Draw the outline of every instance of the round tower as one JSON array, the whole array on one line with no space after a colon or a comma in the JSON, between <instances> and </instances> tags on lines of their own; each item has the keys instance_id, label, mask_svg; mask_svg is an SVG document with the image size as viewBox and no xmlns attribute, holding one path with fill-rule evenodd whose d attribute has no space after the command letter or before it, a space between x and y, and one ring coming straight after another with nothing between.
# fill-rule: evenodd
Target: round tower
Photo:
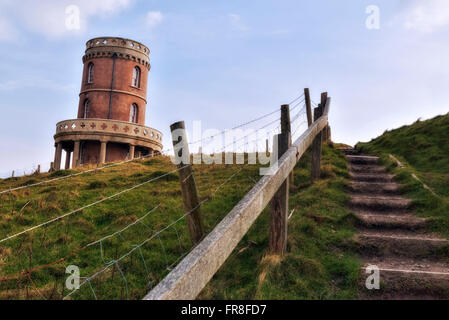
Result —
<instances>
[{"instance_id":1,"label":"round tower","mask_svg":"<svg viewBox=\"0 0 449 320\"><path fill-rule=\"evenodd\" d=\"M55 138L56 151L55 156L54 169L59 170L61 166L61 154L63 149L67 152L65 168L74 167L85 164L101 164L105 162L119 161L162 151L162 135L159 131L145 126L145 117L147 101L147 84L150 67L149 56L150 52L149 48L142 44L133 40L115 37L103 37L89 40L86 44L86 50L82 60L84 64L77 118L73 120L68 120L58 123Z\"/></svg>"}]
</instances>

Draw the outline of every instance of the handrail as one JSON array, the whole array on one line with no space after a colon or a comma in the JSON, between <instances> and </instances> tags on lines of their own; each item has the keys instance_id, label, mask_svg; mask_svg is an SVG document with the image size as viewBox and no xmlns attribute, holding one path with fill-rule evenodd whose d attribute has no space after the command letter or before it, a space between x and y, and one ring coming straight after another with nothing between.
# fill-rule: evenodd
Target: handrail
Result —
<instances>
[{"instance_id":1,"label":"handrail","mask_svg":"<svg viewBox=\"0 0 449 320\"><path fill-rule=\"evenodd\" d=\"M296 164L312 143L314 139L328 124L328 115L332 98L327 98L323 116L316 121L304 132L278 161L278 168L272 176L264 176L244 197L215 228L212 232L201 241L158 285L145 296L143 300L182 300L195 299L226 260L270 201L294 168Z\"/></svg>"}]
</instances>

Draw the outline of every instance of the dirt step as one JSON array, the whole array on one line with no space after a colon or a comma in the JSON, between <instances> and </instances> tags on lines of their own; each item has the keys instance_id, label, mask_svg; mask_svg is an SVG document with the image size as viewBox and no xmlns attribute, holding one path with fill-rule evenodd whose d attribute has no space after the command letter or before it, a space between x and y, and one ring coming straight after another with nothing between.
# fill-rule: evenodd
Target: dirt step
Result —
<instances>
[{"instance_id":1,"label":"dirt step","mask_svg":"<svg viewBox=\"0 0 449 320\"><path fill-rule=\"evenodd\" d=\"M374 182L351 181L349 185L349 190L354 193L366 194L367 193L374 195L381 195L385 194L397 195L401 194L400 185L396 183L392 182L388 183Z\"/></svg>"},{"instance_id":2,"label":"dirt step","mask_svg":"<svg viewBox=\"0 0 449 320\"><path fill-rule=\"evenodd\" d=\"M449 242L447 240L436 237L432 237L421 235L414 235L407 233L396 232L395 234L387 234L380 231L376 232L362 232L356 237L360 246L359 250L365 255L384 256L393 257L428 258L432 257L436 259L443 257L447 254Z\"/></svg>"},{"instance_id":3,"label":"dirt step","mask_svg":"<svg viewBox=\"0 0 449 320\"><path fill-rule=\"evenodd\" d=\"M382 228L387 229L392 229L415 230L422 229L427 226L427 220L422 218L418 218L412 215L406 214L396 215L386 214L378 215L380 214L370 215L366 214L354 213L359 220L359 225L366 228L373 229L373 228L378 229Z\"/></svg>"},{"instance_id":4,"label":"dirt step","mask_svg":"<svg viewBox=\"0 0 449 320\"><path fill-rule=\"evenodd\" d=\"M350 167L350 171L354 173L387 173L387 169L385 167L376 165L351 165Z\"/></svg>"},{"instance_id":5,"label":"dirt step","mask_svg":"<svg viewBox=\"0 0 449 320\"><path fill-rule=\"evenodd\" d=\"M370 196L363 194L352 194L351 199L349 204L350 208L357 209L368 209L372 211L387 211L391 210L400 211L404 211L410 208L412 201L408 199L397 196L396 197L390 196Z\"/></svg>"},{"instance_id":6,"label":"dirt step","mask_svg":"<svg viewBox=\"0 0 449 320\"><path fill-rule=\"evenodd\" d=\"M342 148L338 150L341 150L344 154L349 155L353 155L357 154L357 151L356 150L351 148L352 149L344 148Z\"/></svg>"},{"instance_id":7,"label":"dirt step","mask_svg":"<svg viewBox=\"0 0 449 320\"><path fill-rule=\"evenodd\" d=\"M373 173L360 173L350 172L350 178L352 181L365 182L382 182L389 183L393 182L394 175L389 174Z\"/></svg>"},{"instance_id":8,"label":"dirt step","mask_svg":"<svg viewBox=\"0 0 449 320\"><path fill-rule=\"evenodd\" d=\"M367 165L374 165L378 164L379 157L363 155L347 155L346 157L347 159L350 164Z\"/></svg>"},{"instance_id":9,"label":"dirt step","mask_svg":"<svg viewBox=\"0 0 449 320\"><path fill-rule=\"evenodd\" d=\"M371 257L364 259L365 263L362 271L361 282L361 292L362 298L371 299L387 299L391 300L396 299L400 300L409 299L449 299L449 265L444 262L437 262L424 259L397 258L391 257L386 258L380 257ZM379 267L380 274L381 290L368 290L365 285L366 278L370 275L366 273L366 268L371 265Z\"/></svg>"},{"instance_id":10,"label":"dirt step","mask_svg":"<svg viewBox=\"0 0 449 320\"><path fill-rule=\"evenodd\" d=\"M403 229L405 230L383 229L378 229L362 228L358 228L358 230L359 234L363 234L374 235L381 234L385 236L393 236L393 237L399 234L404 237L409 237L414 238L412 237L425 238L440 238L439 234L429 233L428 231L424 229L415 230L411 230Z\"/></svg>"}]
</instances>

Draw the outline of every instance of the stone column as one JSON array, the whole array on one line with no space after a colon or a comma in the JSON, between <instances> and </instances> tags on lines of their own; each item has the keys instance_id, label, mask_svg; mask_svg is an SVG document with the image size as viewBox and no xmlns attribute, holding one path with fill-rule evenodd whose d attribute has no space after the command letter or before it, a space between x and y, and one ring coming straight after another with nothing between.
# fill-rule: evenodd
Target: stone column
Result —
<instances>
[{"instance_id":1,"label":"stone column","mask_svg":"<svg viewBox=\"0 0 449 320\"><path fill-rule=\"evenodd\" d=\"M80 141L75 141L74 144L74 148L72 160L72 169L78 167L79 165L80 147Z\"/></svg>"},{"instance_id":2,"label":"stone column","mask_svg":"<svg viewBox=\"0 0 449 320\"><path fill-rule=\"evenodd\" d=\"M61 166L62 150L62 143L60 142L56 144L55 156L54 161L54 168L56 171L60 170Z\"/></svg>"},{"instance_id":3,"label":"stone column","mask_svg":"<svg viewBox=\"0 0 449 320\"><path fill-rule=\"evenodd\" d=\"M134 159L135 155L135 147L134 145L130 145L129 148L129 159L132 159L130 160Z\"/></svg>"},{"instance_id":4,"label":"stone column","mask_svg":"<svg viewBox=\"0 0 449 320\"><path fill-rule=\"evenodd\" d=\"M66 150L66 155L65 168L66 170L70 169L70 162L71 156L71 152L70 150Z\"/></svg>"},{"instance_id":5,"label":"stone column","mask_svg":"<svg viewBox=\"0 0 449 320\"><path fill-rule=\"evenodd\" d=\"M98 163L103 164L106 162L106 156L107 142L101 141L100 158L100 162Z\"/></svg>"}]
</instances>

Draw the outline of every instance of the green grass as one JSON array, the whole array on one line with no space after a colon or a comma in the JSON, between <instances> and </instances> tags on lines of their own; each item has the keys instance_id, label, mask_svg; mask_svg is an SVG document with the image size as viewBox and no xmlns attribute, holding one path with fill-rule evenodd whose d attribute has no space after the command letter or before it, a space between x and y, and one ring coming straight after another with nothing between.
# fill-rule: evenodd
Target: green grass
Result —
<instances>
[{"instance_id":1,"label":"green grass","mask_svg":"<svg viewBox=\"0 0 449 320\"><path fill-rule=\"evenodd\" d=\"M55 182L0 195L0 239L24 230L143 182L165 175L162 179L145 185L48 225L7 241L0 244L0 279L43 265L51 264L31 273L32 283L26 274L0 282L0 299L60 299L69 293L64 287L66 277L65 270L68 265L78 265L82 277L87 277L104 268L105 263L123 256L138 244L142 243L157 231L163 229L184 215L178 173L169 173L177 168L165 156L145 161L139 161ZM180 221L143 246L141 254L138 250L118 263L118 267L111 267L92 280L92 286L98 299L141 299L153 285L158 283L183 256L190 251L191 246L185 219ZM232 209L260 177L257 166L247 166L206 165L193 167L201 200L209 198L219 185L236 173L235 177L222 187L213 198L201 207L207 233ZM0 180L0 191L70 174L67 170L54 173ZM143 220L144 224L138 223L121 233L90 247L82 248L87 244L119 231L138 219L158 205L161 205ZM87 283L71 297L75 299L94 299L94 294ZM62 261L57 259L68 257Z\"/></svg>"},{"instance_id":2,"label":"green grass","mask_svg":"<svg viewBox=\"0 0 449 320\"><path fill-rule=\"evenodd\" d=\"M411 125L402 127L398 129L386 132L381 136L367 143L359 143L356 148L364 153L379 155L383 164L387 166L391 172L397 175L396 180L402 184L404 193L413 200L414 210L424 217L429 217L431 221L430 226L431 230L439 233L449 238L449 114L424 121L418 121ZM436 195L424 188L422 184L411 177L413 173L434 191ZM406 168L399 168L395 162L389 157L390 153L404 164Z\"/></svg>"},{"instance_id":3,"label":"green grass","mask_svg":"<svg viewBox=\"0 0 449 320\"><path fill-rule=\"evenodd\" d=\"M345 191L348 175L347 165L343 154L333 146L323 145L322 179L313 184L310 183L310 154L306 153L296 167L294 184L291 188L290 203L290 210L294 209L288 228L288 245L287 252L283 257L267 254L268 240L269 210L265 210L226 262L200 295L201 299L357 299L357 288L361 264L355 253L353 238L355 232L353 216L346 210L348 197Z\"/></svg>"},{"instance_id":4,"label":"green grass","mask_svg":"<svg viewBox=\"0 0 449 320\"><path fill-rule=\"evenodd\" d=\"M26 234L0 244L0 279L44 265L30 274L31 281L26 274L0 282L0 299L60 299L70 292L64 288L67 275L64 271L69 264L80 267L82 277L87 277L103 269L106 262L118 259L159 230L180 218L180 222L165 231L118 263L118 267L110 267L91 281L92 290L88 283L73 295L72 299L117 299L139 299L164 277L192 248L185 221L178 175L170 172L175 169L168 158L160 157L145 161L140 161L5 194L0 196L0 239L28 228L156 177L166 174L164 178L131 191ZM360 263L352 252L354 230L352 217L345 208L348 200L345 190L348 172L343 154L334 147L325 145L323 149L322 180L310 184L310 153L306 154L295 169L295 182L291 189L290 207L295 210L289 223L288 253L283 257L267 256L269 222L269 209L265 210L225 264L199 297L204 299L349 299L357 296L357 281ZM204 204L202 211L207 233L240 201L259 178L258 166L203 165L193 167L201 199L209 198L218 186L236 173L235 177L221 188L214 198ZM11 188L69 174L77 171L62 171L54 173L0 180L0 190ZM161 205L138 224L93 246L84 246L116 232L134 222L157 205Z\"/></svg>"}]
</instances>

